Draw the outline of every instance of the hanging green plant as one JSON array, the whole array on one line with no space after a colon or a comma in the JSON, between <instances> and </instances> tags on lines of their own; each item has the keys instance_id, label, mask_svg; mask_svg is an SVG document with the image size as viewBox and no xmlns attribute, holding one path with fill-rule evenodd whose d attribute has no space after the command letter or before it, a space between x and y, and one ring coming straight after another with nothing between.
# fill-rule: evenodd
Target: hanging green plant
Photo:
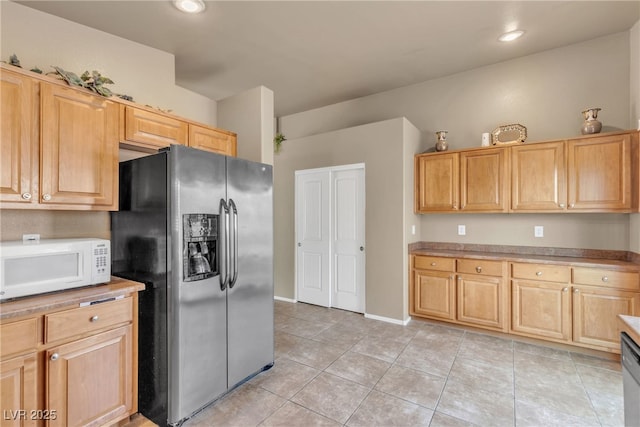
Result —
<instances>
[{"instance_id":1,"label":"hanging green plant","mask_svg":"<svg viewBox=\"0 0 640 427\"><path fill-rule=\"evenodd\" d=\"M286 138L282 133L278 132L274 137L273 141L274 145L274 152L278 153L280 150L282 142L286 140Z\"/></svg>"}]
</instances>

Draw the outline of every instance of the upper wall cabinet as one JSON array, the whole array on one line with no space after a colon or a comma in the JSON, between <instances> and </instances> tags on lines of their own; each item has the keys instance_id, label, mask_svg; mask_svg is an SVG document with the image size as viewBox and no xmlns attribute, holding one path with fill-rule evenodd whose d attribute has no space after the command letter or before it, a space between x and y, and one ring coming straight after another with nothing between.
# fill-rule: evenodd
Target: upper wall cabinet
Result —
<instances>
[{"instance_id":1,"label":"upper wall cabinet","mask_svg":"<svg viewBox=\"0 0 640 427\"><path fill-rule=\"evenodd\" d=\"M22 71L15 72L2 68L2 74L2 179L1 208L63 209L68 210L117 210L118 126L118 105L107 99L84 90L74 89L45 77L41 80L25 76ZM33 105L39 106L39 115L33 112Z\"/></svg>"},{"instance_id":2,"label":"upper wall cabinet","mask_svg":"<svg viewBox=\"0 0 640 427\"><path fill-rule=\"evenodd\" d=\"M431 154L420 154L415 157L415 211L419 213L440 212L504 212L508 210L507 200L508 182L505 178L508 159L504 148L492 148L490 149Z\"/></svg>"},{"instance_id":3,"label":"upper wall cabinet","mask_svg":"<svg viewBox=\"0 0 640 427\"><path fill-rule=\"evenodd\" d=\"M21 205L28 205L37 201L37 185L39 162L39 103L39 84L29 77L2 69L0 76L0 96L1 100L0 107L1 114L0 135L1 150L0 163L0 201L12 203L14 207Z\"/></svg>"},{"instance_id":4,"label":"upper wall cabinet","mask_svg":"<svg viewBox=\"0 0 640 427\"><path fill-rule=\"evenodd\" d=\"M121 103L120 110L120 142L128 148L154 151L172 144L184 145L225 155L236 156L237 147L237 137L235 133L194 123L182 118L145 108Z\"/></svg>"},{"instance_id":5,"label":"upper wall cabinet","mask_svg":"<svg viewBox=\"0 0 640 427\"><path fill-rule=\"evenodd\" d=\"M629 131L589 136L568 140L513 145L508 147L461 150L456 152L417 154L415 164L415 212L420 213L447 212L531 212L535 213L552 212L637 212L640 182L638 168L640 157L638 146L639 131ZM460 200L449 201L443 194L460 194ZM441 207L448 203L449 209L434 208L433 200L439 200ZM443 172L445 164L457 169L457 175L453 172ZM459 184L454 181L459 174Z\"/></svg>"}]
</instances>

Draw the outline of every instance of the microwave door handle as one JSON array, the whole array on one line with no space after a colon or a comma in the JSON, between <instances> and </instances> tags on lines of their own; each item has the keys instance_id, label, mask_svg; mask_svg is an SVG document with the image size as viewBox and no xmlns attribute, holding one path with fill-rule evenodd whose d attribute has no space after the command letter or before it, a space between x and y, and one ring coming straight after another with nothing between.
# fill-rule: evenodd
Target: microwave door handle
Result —
<instances>
[{"instance_id":1,"label":"microwave door handle","mask_svg":"<svg viewBox=\"0 0 640 427\"><path fill-rule=\"evenodd\" d=\"M218 244L220 256L219 263L220 261L220 273L219 278L221 291L225 291L229 282L229 250L228 246L229 236L229 209L224 199L220 199L219 212L219 219L224 223L220 225L220 230L224 230L224 234Z\"/></svg>"},{"instance_id":2,"label":"microwave door handle","mask_svg":"<svg viewBox=\"0 0 640 427\"><path fill-rule=\"evenodd\" d=\"M228 240L233 243L233 252L231 258L233 265L233 275L229 283L229 288L233 288L237 280L238 274L238 218L237 209L235 203L233 199L229 199L229 210L233 216L233 238Z\"/></svg>"}]
</instances>

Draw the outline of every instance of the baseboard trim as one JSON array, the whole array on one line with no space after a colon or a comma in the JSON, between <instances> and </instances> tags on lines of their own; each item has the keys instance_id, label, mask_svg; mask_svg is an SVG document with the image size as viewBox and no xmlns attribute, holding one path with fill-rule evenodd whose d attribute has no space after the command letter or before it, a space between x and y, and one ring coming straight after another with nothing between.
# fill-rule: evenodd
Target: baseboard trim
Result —
<instances>
[{"instance_id":1,"label":"baseboard trim","mask_svg":"<svg viewBox=\"0 0 640 427\"><path fill-rule=\"evenodd\" d=\"M274 294L274 300L282 301L287 302L294 303L298 302L294 299L287 298L276 296Z\"/></svg>"},{"instance_id":2,"label":"baseboard trim","mask_svg":"<svg viewBox=\"0 0 640 427\"><path fill-rule=\"evenodd\" d=\"M375 315L366 313L365 312L364 317L369 319L383 321L389 323L405 326L411 321L410 317L404 320L405 321L402 320L391 318Z\"/></svg>"}]
</instances>

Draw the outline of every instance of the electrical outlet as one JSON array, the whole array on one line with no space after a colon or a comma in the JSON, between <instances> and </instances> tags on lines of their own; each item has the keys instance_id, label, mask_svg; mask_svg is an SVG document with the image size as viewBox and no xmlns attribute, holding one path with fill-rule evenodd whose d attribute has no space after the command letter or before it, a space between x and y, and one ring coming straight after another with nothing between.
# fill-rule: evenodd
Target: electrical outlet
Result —
<instances>
[{"instance_id":1,"label":"electrical outlet","mask_svg":"<svg viewBox=\"0 0 640 427\"><path fill-rule=\"evenodd\" d=\"M33 242L39 242L40 240L40 234L23 234L22 237L22 239L24 243Z\"/></svg>"},{"instance_id":2,"label":"electrical outlet","mask_svg":"<svg viewBox=\"0 0 640 427\"><path fill-rule=\"evenodd\" d=\"M414 225L412 225L411 230L411 234L414 235L416 234L416 226Z\"/></svg>"},{"instance_id":3,"label":"electrical outlet","mask_svg":"<svg viewBox=\"0 0 640 427\"><path fill-rule=\"evenodd\" d=\"M534 226L534 237L544 237L544 227L542 226Z\"/></svg>"},{"instance_id":4,"label":"electrical outlet","mask_svg":"<svg viewBox=\"0 0 640 427\"><path fill-rule=\"evenodd\" d=\"M460 236L466 235L466 226L464 225L458 225L458 235L462 235Z\"/></svg>"}]
</instances>

